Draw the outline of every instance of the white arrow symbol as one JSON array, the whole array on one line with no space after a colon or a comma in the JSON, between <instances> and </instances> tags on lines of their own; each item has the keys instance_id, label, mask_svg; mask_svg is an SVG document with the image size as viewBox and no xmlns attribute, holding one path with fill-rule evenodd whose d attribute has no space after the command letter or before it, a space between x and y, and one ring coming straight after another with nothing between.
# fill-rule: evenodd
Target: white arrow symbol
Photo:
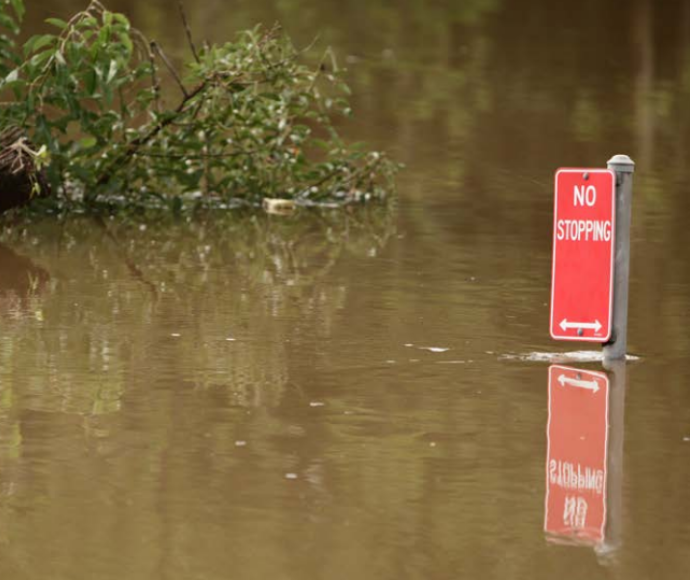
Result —
<instances>
[{"instance_id":1,"label":"white arrow symbol","mask_svg":"<svg viewBox=\"0 0 690 580\"><path fill-rule=\"evenodd\" d=\"M598 332L602 327L601 323L597 319L592 323L568 322L567 319L563 319L559 325L564 332L568 329L592 329Z\"/></svg>"},{"instance_id":2,"label":"white arrow symbol","mask_svg":"<svg viewBox=\"0 0 690 580\"><path fill-rule=\"evenodd\" d=\"M558 380L562 387L567 384L576 387L587 389L593 391L595 394L600 389L598 382L596 380L588 381L572 379L564 375L559 375Z\"/></svg>"}]
</instances>

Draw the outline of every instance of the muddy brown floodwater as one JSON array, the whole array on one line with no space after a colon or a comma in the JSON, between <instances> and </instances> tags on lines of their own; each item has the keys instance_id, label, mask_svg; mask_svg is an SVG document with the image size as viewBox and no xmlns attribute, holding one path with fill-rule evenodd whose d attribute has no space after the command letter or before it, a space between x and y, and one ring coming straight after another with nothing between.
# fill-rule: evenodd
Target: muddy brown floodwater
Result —
<instances>
[{"instance_id":1,"label":"muddy brown floodwater","mask_svg":"<svg viewBox=\"0 0 690 580\"><path fill-rule=\"evenodd\" d=\"M356 115L347 135L389 150L408 166L399 179L399 197L391 211L335 212L288 218L273 216L222 216L188 223L165 218L146 223L122 220L2 218L0 240L0 577L4 579L433 579L462 578L507 579L686 578L690 567L690 200L690 2L620 2L386 1L288 0L281 2L189 1L191 23L200 37L216 40L259 21L280 21L302 46L320 31L320 44L333 46L349 68ZM553 353L574 350L548 339L553 170L560 166L602 166L614 153L627 153L637 162L633 215L629 347L640 359L629 363L626 374L589 375L604 369L586 358L550 369ZM184 51L184 32L167 0L111 2L178 55ZM29 2L30 31L39 32L43 17L67 15L86 1ZM579 452L567 451L574 432Z\"/></svg>"}]
</instances>

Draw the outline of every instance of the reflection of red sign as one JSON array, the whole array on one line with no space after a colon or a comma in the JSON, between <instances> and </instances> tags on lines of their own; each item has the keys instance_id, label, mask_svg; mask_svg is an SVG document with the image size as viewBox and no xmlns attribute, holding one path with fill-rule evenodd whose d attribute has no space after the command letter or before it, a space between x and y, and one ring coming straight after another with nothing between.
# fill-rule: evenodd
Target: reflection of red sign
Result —
<instances>
[{"instance_id":1,"label":"reflection of red sign","mask_svg":"<svg viewBox=\"0 0 690 580\"><path fill-rule=\"evenodd\" d=\"M606 470L609 380L604 373L586 371L555 365L549 368L549 417L547 429L547 446L545 518L545 532L577 542L596 544L603 542L606 519Z\"/></svg>"},{"instance_id":2,"label":"reflection of red sign","mask_svg":"<svg viewBox=\"0 0 690 580\"><path fill-rule=\"evenodd\" d=\"M610 337L611 327L615 201L615 175L613 171L601 169L560 169L555 175L555 200L550 333L554 339L605 343Z\"/></svg>"}]
</instances>

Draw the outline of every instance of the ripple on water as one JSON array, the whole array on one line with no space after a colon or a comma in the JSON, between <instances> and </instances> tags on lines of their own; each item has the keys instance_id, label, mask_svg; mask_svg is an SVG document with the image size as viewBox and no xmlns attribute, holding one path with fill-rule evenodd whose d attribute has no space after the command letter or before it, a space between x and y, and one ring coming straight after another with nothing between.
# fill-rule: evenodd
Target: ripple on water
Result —
<instances>
[{"instance_id":1,"label":"ripple on water","mask_svg":"<svg viewBox=\"0 0 690 580\"><path fill-rule=\"evenodd\" d=\"M530 362L564 363L569 362L574 363L599 362L603 362L603 351L574 351L570 352L530 352L532 353L503 354L499 356L499 360L514 360ZM628 354L625 359L630 362L640 360L640 357Z\"/></svg>"}]
</instances>

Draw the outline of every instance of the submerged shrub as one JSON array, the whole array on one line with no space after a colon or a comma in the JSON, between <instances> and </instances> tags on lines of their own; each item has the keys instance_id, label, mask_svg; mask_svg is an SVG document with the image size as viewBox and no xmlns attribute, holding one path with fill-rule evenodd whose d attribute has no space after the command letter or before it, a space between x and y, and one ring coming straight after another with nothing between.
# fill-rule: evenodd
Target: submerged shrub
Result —
<instances>
[{"instance_id":1,"label":"submerged shrub","mask_svg":"<svg viewBox=\"0 0 690 580\"><path fill-rule=\"evenodd\" d=\"M192 58L179 73L159 46L133 27L125 15L109 11L97 0L69 20L47 19L54 32L29 38L19 54L14 43L24 11L23 0L0 0L0 76L0 87L5 101L0 109L0 123L23 127L34 144L46 147L48 159L44 163L52 188L63 202L134 204L159 199L177 209L187 197L205 202L259 203L264 198L294 199L297 204L344 203L385 197L393 186L392 179L397 168L385 155L345 144L334 127L334 118L349 115L348 89L331 51L326 52L319 66L311 68L302 62L302 55L278 26L270 29L259 27L239 34L235 41L197 48L187 26Z\"/></svg>"}]
</instances>

